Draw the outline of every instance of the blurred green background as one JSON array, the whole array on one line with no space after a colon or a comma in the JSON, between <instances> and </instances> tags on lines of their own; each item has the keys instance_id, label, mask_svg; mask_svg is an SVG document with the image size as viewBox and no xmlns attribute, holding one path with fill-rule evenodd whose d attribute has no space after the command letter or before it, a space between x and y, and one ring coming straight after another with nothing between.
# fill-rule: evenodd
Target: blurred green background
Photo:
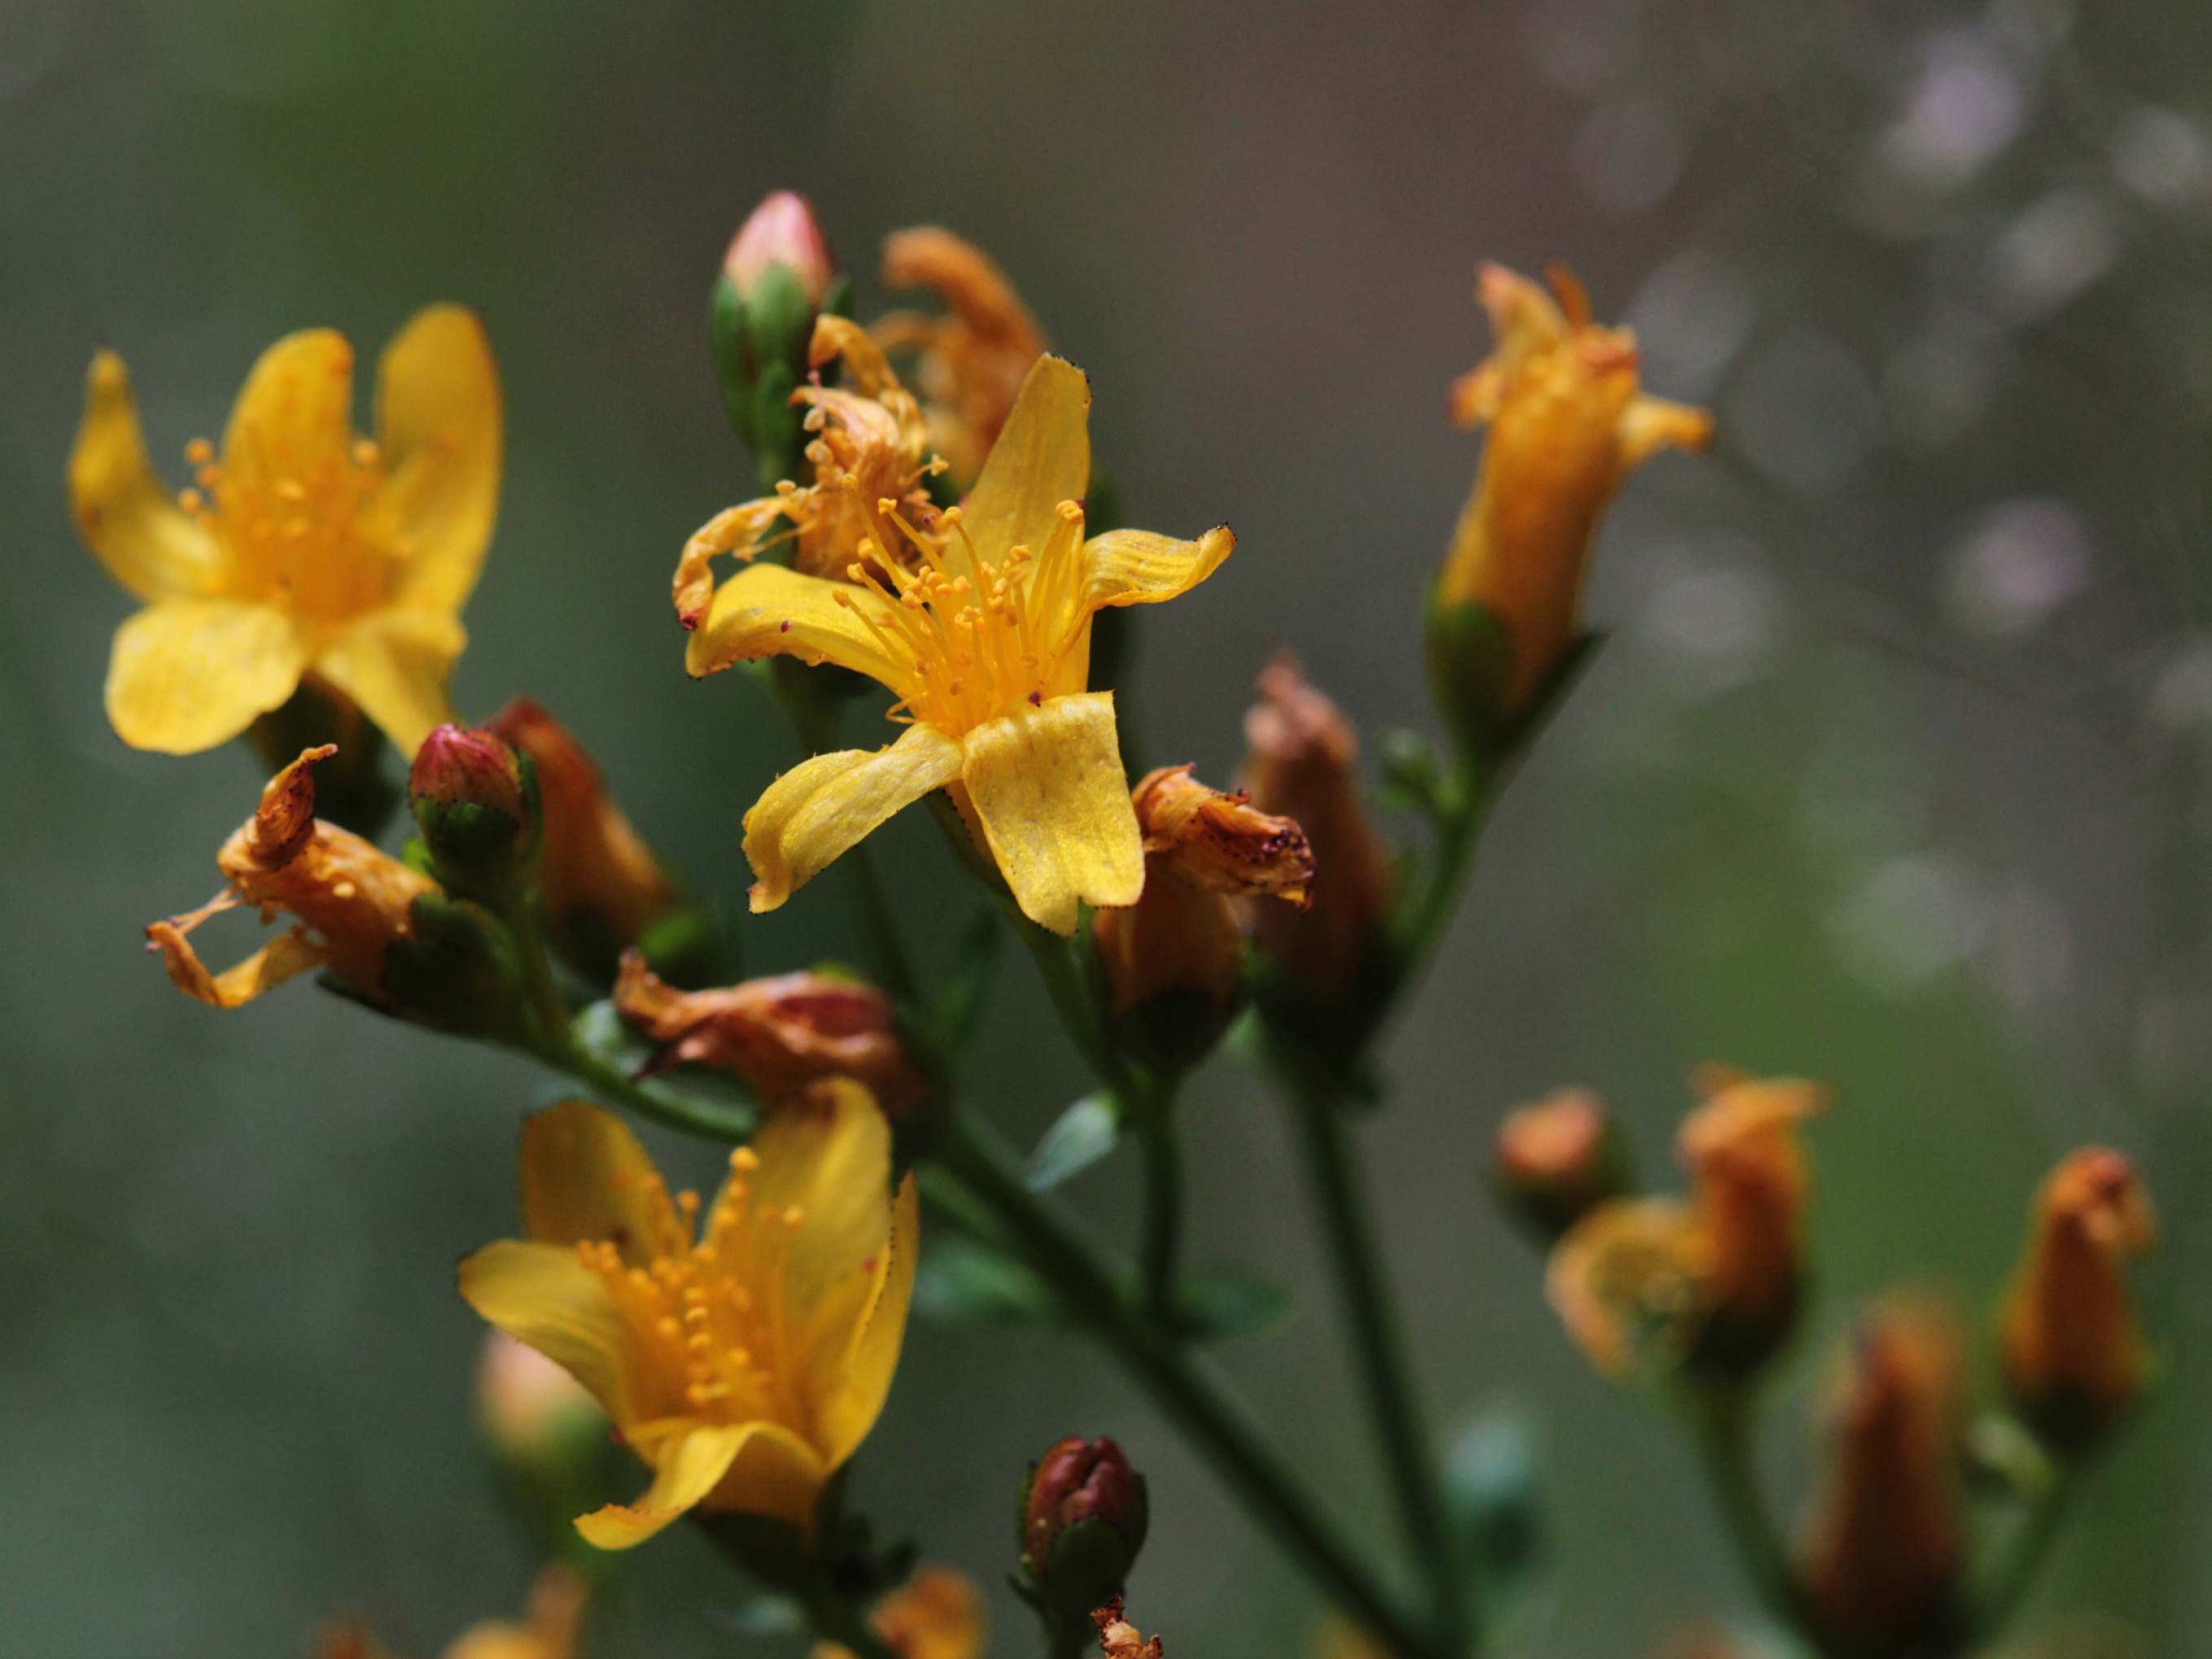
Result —
<instances>
[{"instance_id":1,"label":"blurred green background","mask_svg":"<svg viewBox=\"0 0 2212 1659\"><path fill-rule=\"evenodd\" d=\"M1369 732L1425 723L1414 617L1477 453L1443 422L1443 387L1488 345L1468 289L1475 259L1567 260L1645 336L1650 383L1718 410L1716 455L1655 462L1613 516L1591 603L1612 641L1505 802L1439 968L1390 1048L1396 1098L1366 1131L1438 1433L1504 1400L1540 1419L1557 1562L1511 1650L1620 1659L1747 1600L1680 1447L1573 1358L1541 1302L1537 1263L1486 1206L1475 1170L1501 1110L1561 1081L1600 1088L1662 1171L1691 1065L1709 1058L1826 1079L1839 1103L1814 1132L1821 1303L1791 1362L1767 1453L1786 1510L1800 1503L1821 1359L1857 1297L1907 1276L1948 1285L1978 1319L2014 1252L2032 1183L2060 1150L2097 1137L2142 1157L2168 1231L2148 1276L2166 1386L2094 1480L2029 1626L2160 1656L2212 1649L2206 1102L2212 648L2206 620L2212 384L2212 14L2191 0L1540 0L1508 4L574 3L574 0L0 0L0 526L13 586L0 615L0 1655L295 1655L320 1618L356 1614L422 1659L471 1620L514 1609L532 1568L472 1440L468 1403L480 1327L451 1290L456 1258L514 1226L514 1133L549 1085L525 1063L374 1019L304 985L225 1016L179 997L138 947L142 924L200 901L260 779L240 748L182 762L124 749L100 709L108 636L131 606L73 537L60 479L87 361L109 343L131 364L160 464L220 424L254 354L289 329L335 325L368 355L422 302L458 299L485 317L509 398L505 504L455 694L477 716L526 691L585 737L645 833L714 894L743 893L738 817L791 749L769 701L743 676L688 682L665 586L682 538L750 486L708 373L704 296L726 239L768 188L810 191L872 311L876 239L933 220L990 248L1096 389L1095 436L1135 523L1186 535L1226 518L1239 551L1204 590L1144 617L1137 695L1151 750L1227 778L1254 668L1287 643ZM1003 1579L1022 1464L1061 1432L1112 1432L1152 1475L1156 1522L1133 1606L1181 1655L1304 1650L1314 1604L1106 1361L1072 1337L916 1327L890 1410L858 1465L864 1503L992 1587L1003 1653L1032 1650ZM1248 1262L1296 1288L1297 1322L1217 1356L1345 1522L1382 1549L1389 1535L1276 1103L1227 1060L1192 1091L1199 1260ZM729 1576L681 1532L650 1550L617 1636L641 1654L795 1650L735 1629ZM1008 963L981 1068L1001 1125L1024 1144L1085 1085L1024 963ZM833 882L744 935L754 972L854 951ZM928 823L901 823L884 848L929 938L962 904ZM1103 1229L1121 1231L1130 1184L1117 1164L1073 1189Z\"/></svg>"}]
</instances>

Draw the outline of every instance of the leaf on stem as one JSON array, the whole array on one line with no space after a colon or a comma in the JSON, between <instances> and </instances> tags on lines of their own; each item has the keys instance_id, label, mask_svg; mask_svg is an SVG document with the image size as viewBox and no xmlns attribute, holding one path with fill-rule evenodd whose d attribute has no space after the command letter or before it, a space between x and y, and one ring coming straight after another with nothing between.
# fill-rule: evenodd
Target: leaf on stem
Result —
<instances>
[{"instance_id":1,"label":"leaf on stem","mask_svg":"<svg viewBox=\"0 0 2212 1659\"><path fill-rule=\"evenodd\" d=\"M1200 1270L1185 1276L1176 1291L1176 1311L1182 1328L1194 1340L1209 1342L1260 1333L1285 1324L1296 1314L1296 1300L1286 1289L1244 1268L1231 1267Z\"/></svg>"},{"instance_id":2,"label":"leaf on stem","mask_svg":"<svg viewBox=\"0 0 2212 1659\"><path fill-rule=\"evenodd\" d=\"M913 1293L914 1313L937 1324L1030 1325L1051 1322L1058 1316L1058 1304L1049 1288L1024 1264L997 1247L977 1238L957 1234L935 1237L925 1245Z\"/></svg>"},{"instance_id":3,"label":"leaf on stem","mask_svg":"<svg viewBox=\"0 0 2212 1659\"><path fill-rule=\"evenodd\" d=\"M1119 1142L1121 1117L1110 1096L1102 1092L1085 1097L1067 1108L1040 1140L1030 1156L1024 1174L1025 1183L1032 1192L1048 1191L1109 1156Z\"/></svg>"}]
</instances>

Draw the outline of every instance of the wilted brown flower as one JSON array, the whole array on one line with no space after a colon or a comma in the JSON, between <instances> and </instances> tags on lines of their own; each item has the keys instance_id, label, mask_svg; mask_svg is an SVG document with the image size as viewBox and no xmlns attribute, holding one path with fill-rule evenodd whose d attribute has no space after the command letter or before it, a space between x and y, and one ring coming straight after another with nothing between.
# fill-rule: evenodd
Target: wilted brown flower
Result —
<instances>
[{"instance_id":1,"label":"wilted brown flower","mask_svg":"<svg viewBox=\"0 0 2212 1659\"><path fill-rule=\"evenodd\" d=\"M1163 1659L1164 1644L1158 1634L1147 1640L1136 1627L1123 1618L1123 1601L1118 1597L1091 1614L1099 1632L1101 1650L1107 1659Z\"/></svg>"}]
</instances>

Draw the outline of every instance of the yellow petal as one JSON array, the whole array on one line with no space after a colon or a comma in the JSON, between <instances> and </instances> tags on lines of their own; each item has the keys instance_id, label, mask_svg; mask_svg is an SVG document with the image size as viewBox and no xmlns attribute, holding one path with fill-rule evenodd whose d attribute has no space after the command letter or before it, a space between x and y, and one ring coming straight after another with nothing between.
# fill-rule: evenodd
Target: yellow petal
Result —
<instances>
[{"instance_id":1,"label":"yellow petal","mask_svg":"<svg viewBox=\"0 0 2212 1659\"><path fill-rule=\"evenodd\" d=\"M258 715L283 703L298 686L307 652L286 614L266 605L218 599L172 599L153 605L126 621L115 635L106 690L107 713L117 734L132 747L185 755L210 749L239 734Z\"/></svg>"},{"instance_id":2,"label":"yellow petal","mask_svg":"<svg viewBox=\"0 0 2212 1659\"><path fill-rule=\"evenodd\" d=\"M353 352L344 337L331 330L312 330L289 335L271 346L258 358L235 403L224 440L222 466L228 482L271 489L283 481L301 481L330 475L348 466L354 434L351 422Z\"/></svg>"},{"instance_id":3,"label":"yellow petal","mask_svg":"<svg viewBox=\"0 0 2212 1659\"><path fill-rule=\"evenodd\" d=\"M1011 546L1022 545L1040 555L1055 524L1060 502L1082 500L1089 486L1091 456L1087 429L1090 390L1084 373L1060 358L1045 355L1030 368L1008 420L993 447L976 484L963 506L968 534L989 561L999 563ZM956 537L949 557L964 568L965 551Z\"/></svg>"},{"instance_id":4,"label":"yellow petal","mask_svg":"<svg viewBox=\"0 0 2212 1659\"><path fill-rule=\"evenodd\" d=\"M755 1214L781 1217L795 1210L802 1219L778 1253L783 1262L783 1305L802 1323L831 1285L880 1254L890 1231L890 1136L888 1123L868 1089L848 1079L836 1079L800 1106L773 1114L751 1143L760 1164L747 1178ZM848 1334L841 1332L834 1346L841 1358Z\"/></svg>"},{"instance_id":5,"label":"yellow petal","mask_svg":"<svg viewBox=\"0 0 2212 1659\"><path fill-rule=\"evenodd\" d=\"M918 1254L919 1204L915 1178L910 1172L900 1184L881 1267L869 1276L873 1289L852 1330L831 1388L816 1407L816 1433L830 1468L840 1468L870 1432L887 1397L902 1350Z\"/></svg>"},{"instance_id":6,"label":"yellow petal","mask_svg":"<svg viewBox=\"0 0 2212 1659\"><path fill-rule=\"evenodd\" d=\"M831 1472L817 1450L793 1431L778 1423L762 1421L745 1425L750 1430L725 1477L706 1502L708 1510L732 1510L782 1519L811 1534L823 1487Z\"/></svg>"},{"instance_id":7,"label":"yellow petal","mask_svg":"<svg viewBox=\"0 0 2212 1659\"><path fill-rule=\"evenodd\" d=\"M286 933L218 976L210 972L198 957L182 929L168 921L151 924L147 930L149 939L162 951L168 976L179 989L210 1006L227 1009L239 1007L299 975L323 965L329 958L328 951L298 928Z\"/></svg>"},{"instance_id":8,"label":"yellow petal","mask_svg":"<svg viewBox=\"0 0 2212 1659\"><path fill-rule=\"evenodd\" d=\"M633 1363L631 1333L601 1277L580 1261L573 1248L550 1243L502 1240L486 1246L461 1263L457 1281L462 1297L489 1323L545 1355L566 1370L595 1397L614 1423L628 1431L656 1401L642 1391L641 1370Z\"/></svg>"},{"instance_id":9,"label":"yellow petal","mask_svg":"<svg viewBox=\"0 0 2212 1659\"><path fill-rule=\"evenodd\" d=\"M850 584L806 575L779 565L757 564L738 574L717 590L702 625L693 634L686 649L686 669L694 677L703 677L740 661L775 654L790 654L812 665L829 660L877 679L904 695L912 664L909 653L889 647L866 619L882 617L886 604L879 596Z\"/></svg>"},{"instance_id":10,"label":"yellow petal","mask_svg":"<svg viewBox=\"0 0 2212 1659\"><path fill-rule=\"evenodd\" d=\"M1620 417L1620 437L1623 465L1632 469L1662 447L1673 447L1693 451L1704 448L1710 442L1713 428L1712 416L1707 411L1674 402L1639 395L1632 400Z\"/></svg>"},{"instance_id":11,"label":"yellow petal","mask_svg":"<svg viewBox=\"0 0 2212 1659\"><path fill-rule=\"evenodd\" d=\"M653 1160L627 1126L610 1112L584 1102L568 1102L532 1115L525 1123L520 1153L520 1176L526 1229L535 1242L569 1246L581 1242L612 1242L629 1266L647 1266L655 1257L683 1255L691 1244Z\"/></svg>"},{"instance_id":12,"label":"yellow petal","mask_svg":"<svg viewBox=\"0 0 2212 1659\"><path fill-rule=\"evenodd\" d=\"M347 627L315 657L314 668L353 699L403 754L410 758L431 729L453 718L446 690L453 663L465 645L466 631L451 611L425 610L388 610L374 612Z\"/></svg>"},{"instance_id":13,"label":"yellow petal","mask_svg":"<svg viewBox=\"0 0 2212 1659\"><path fill-rule=\"evenodd\" d=\"M771 529L784 518L785 502L779 495L750 501L721 511L690 538L681 555L672 584L672 598L679 619L687 629L693 629L706 617L715 592L711 561L719 556L733 556L747 562L757 556Z\"/></svg>"},{"instance_id":14,"label":"yellow petal","mask_svg":"<svg viewBox=\"0 0 2212 1659\"><path fill-rule=\"evenodd\" d=\"M1085 545L1083 602L1087 610L1160 602L1184 593L1210 576L1229 556L1236 544L1233 533L1224 525L1208 532L1196 541L1184 541L1143 531L1117 530L1094 538Z\"/></svg>"},{"instance_id":15,"label":"yellow petal","mask_svg":"<svg viewBox=\"0 0 2212 1659\"><path fill-rule=\"evenodd\" d=\"M894 744L878 751L839 751L811 757L774 781L744 817L744 850L757 878L749 895L755 913L777 908L799 887L902 808L961 775L962 746L927 723L916 722Z\"/></svg>"},{"instance_id":16,"label":"yellow petal","mask_svg":"<svg viewBox=\"0 0 2212 1659\"><path fill-rule=\"evenodd\" d=\"M380 362L376 428L386 479L372 512L380 538L407 561L400 590L404 602L433 610L458 611L475 585L495 526L500 491L503 428L501 386L485 332L475 314L459 306L439 303L419 311L387 346Z\"/></svg>"},{"instance_id":17,"label":"yellow petal","mask_svg":"<svg viewBox=\"0 0 2212 1659\"><path fill-rule=\"evenodd\" d=\"M672 1442L663 1451L653 1484L635 1505L610 1504L575 1520L576 1529L587 1541L603 1550L629 1548L650 1538L703 1500L722 1480L744 1443L762 1425L746 1425L698 1426Z\"/></svg>"},{"instance_id":18,"label":"yellow petal","mask_svg":"<svg viewBox=\"0 0 2212 1659\"><path fill-rule=\"evenodd\" d=\"M223 552L216 538L179 507L151 467L125 365L113 353L98 353L88 374L85 411L69 462L68 477L72 507L81 535L116 579L139 598L149 600L209 592L222 573Z\"/></svg>"},{"instance_id":19,"label":"yellow petal","mask_svg":"<svg viewBox=\"0 0 2212 1659\"><path fill-rule=\"evenodd\" d=\"M1098 907L1133 904L1141 892L1145 873L1140 837L1120 758L1111 693L1091 693L1050 698L1040 708L984 723L966 735L963 781L998 865L1025 915L1056 933L1073 933L1080 900Z\"/></svg>"}]
</instances>

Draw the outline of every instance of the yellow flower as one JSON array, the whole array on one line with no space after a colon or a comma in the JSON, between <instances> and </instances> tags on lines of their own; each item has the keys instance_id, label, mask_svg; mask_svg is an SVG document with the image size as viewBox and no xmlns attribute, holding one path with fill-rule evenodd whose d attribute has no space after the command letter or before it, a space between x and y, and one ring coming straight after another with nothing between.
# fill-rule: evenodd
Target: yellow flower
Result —
<instances>
[{"instance_id":1,"label":"yellow flower","mask_svg":"<svg viewBox=\"0 0 2212 1659\"><path fill-rule=\"evenodd\" d=\"M897 1363L910 1296L918 1237L918 1198L911 1174L892 1193L890 1129L865 1087L841 1079L772 1116L752 1146L732 1153L730 1175L695 1243L696 1194L673 1199L635 1136L607 1111L573 1102L532 1116L522 1138L521 1182L528 1241L495 1242L461 1264L460 1292L489 1322L557 1360L592 1393L655 1479L636 1506L612 1504L577 1519L578 1530L595 1547L616 1550L641 1542L694 1507L765 1514L809 1529L823 1483L850 1457L878 1416Z\"/></svg>"},{"instance_id":2,"label":"yellow flower","mask_svg":"<svg viewBox=\"0 0 2212 1659\"><path fill-rule=\"evenodd\" d=\"M1121 763L1111 694L1086 692L1092 616L1103 607L1165 601L1205 580L1231 552L1235 539L1224 526L1193 542L1127 530L1084 540L1081 499L1090 475L1087 380L1072 364L1048 356L1036 363L971 496L933 525L915 523L879 501L849 583L757 563L720 585L690 641L686 667L696 677L771 653L836 663L877 679L896 692L907 732L887 749L817 755L775 781L746 816L744 848L756 875L750 908L766 912L895 813L936 788L947 788L1029 917L1062 935L1073 933L1081 900L1101 907L1133 903L1143 885L1142 844ZM881 550L901 544L918 562L912 572Z\"/></svg>"},{"instance_id":3,"label":"yellow flower","mask_svg":"<svg viewBox=\"0 0 2212 1659\"><path fill-rule=\"evenodd\" d=\"M495 518L501 447L501 393L488 343L472 313L441 304L419 312L387 348L380 368L375 441L353 434L351 347L334 331L303 331L277 342L258 362L234 404L219 460L204 440L187 447L198 482L173 500L151 468L123 362L103 350L90 367L85 413L68 468L73 509L82 538L120 582L148 604L116 634L106 686L106 708L117 734L135 747L183 755L216 747L283 702L311 672L353 699L410 757L431 728L450 718L444 686L466 638L458 614L476 582Z\"/></svg>"},{"instance_id":4,"label":"yellow flower","mask_svg":"<svg viewBox=\"0 0 2212 1659\"><path fill-rule=\"evenodd\" d=\"M557 1563L543 1569L533 1583L525 1621L485 1620L470 1628L447 1647L443 1659L570 1659L574 1653L588 1597L588 1589L573 1568ZM319 1633L314 1659L393 1659L390 1652L368 1629L355 1625L333 1625Z\"/></svg>"},{"instance_id":5,"label":"yellow flower","mask_svg":"<svg viewBox=\"0 0 2212 1659\"><path fill-rule=\"evenodd\" d=\"M1474 602L1492 611L1505 626L1512 653L1504 692L1507 706L1518 708L1538 689L1577 629L1583 583L1598 519L1628 472L1662 447L1702 447L1711 436L1711 418L1703 411L1641 394L1633 334L1591 323L1586 293L1562 266L1549 272L1558 303L1529 280L1487 263L1480 270L1478 292L1497 332L1496 350L1452 388L1452 416L1461 426L1490 428L1475 487L1462 514L1439 582L1438 599L1446 606Z\"/></svg>"},{"instance_id":6,"label":"yellow flower","mask_svg":"<svg viewBox=\"0 0 2212 1659\"><path fill-rule=\"evenodd\" d=\"M921 1568L905 1586L884 1600L873 1612L870 1623L889 1648L902 1659L976 1659L984 1651L988 1626L981 1591L967 1576L949 1568L933 1566ZM812 1659L854 1659L851 1650L834 1642L819 1642L812 1649Z\"/></svg>"}]
</instances>

